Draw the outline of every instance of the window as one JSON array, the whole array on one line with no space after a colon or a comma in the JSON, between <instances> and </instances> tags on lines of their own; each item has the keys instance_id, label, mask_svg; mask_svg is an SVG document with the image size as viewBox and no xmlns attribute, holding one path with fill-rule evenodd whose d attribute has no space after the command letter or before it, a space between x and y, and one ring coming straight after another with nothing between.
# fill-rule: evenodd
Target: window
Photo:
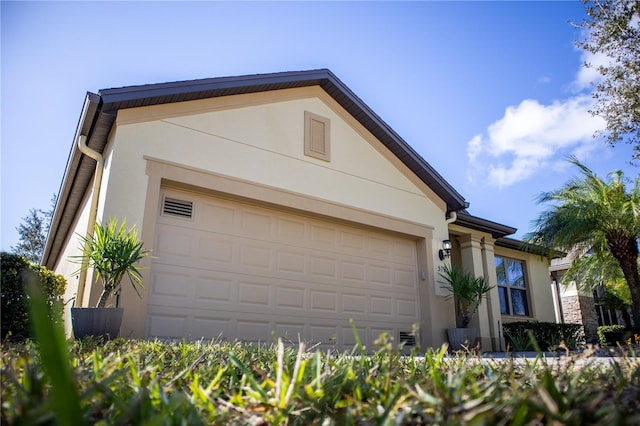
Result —
<instances>
[{"instance_id":1,"label":"window","mask_svg":"<svg viewBox=\"0 0 640 426\"><path fill-rule=\"evenodd\" d=\"M612 309L607 306L606 299L606 290L604 286L598 285L593 291L594 302L595 308L598 318L598 326L609 325L613 325L618 324L616 311Z\"/></svg>"},{"instance_id":2,"label":"window","mask_svg":"<svg viewBox=\"0 0 640 426\"><path fill-rule=\"evenodd\" d=\"M526 284L524 262L512 259L497 257L496 255L495 260L501 314L505 315L522 316L530 316L529 312L527 288Z\"/></svg>"},{"instance_id":3,"label":"window","mask_svg":"<svg viewBox=\"0 0 640 426\"><path fill-rule=\"evenodd\" d=\"M305 125L304 148L305 155L329 162L330 160L330 119L305 111Z\"/></svg>"}]
</instances>

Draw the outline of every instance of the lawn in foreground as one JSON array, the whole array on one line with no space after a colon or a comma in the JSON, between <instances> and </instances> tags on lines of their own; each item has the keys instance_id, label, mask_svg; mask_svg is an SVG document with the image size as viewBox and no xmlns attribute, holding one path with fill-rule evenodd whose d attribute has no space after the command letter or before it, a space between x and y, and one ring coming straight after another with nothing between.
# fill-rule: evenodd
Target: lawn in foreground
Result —
<instances>
[{"instance_id":1,"label":"lawn in foreground","mask_svg":"<svg viewBox=\"0 0 640 426\"><path fill-rule=\"evenodd\" d=\"M634 355L623 357L612 364L591 362L594 358L570 358L561 363L541 357L524 361L488 360L468 354L448 356L444 348L402 356L387 335L381 335L373 352L359 346L347 353L306 350L303 344L286 345L279 341L271 345L250 345L237 342L171 342L117 339L112 341L86 340L67 342L73 390L56 395L56 376L43 366L38 344L30 342L17 345L3 344L1 372L2 424L61 424L61 410L77 407L78 416L65 421L88 424L125 425L271 424L366 425L437 425L640 424L640 360Z\"/></svg>"}]
</instances>

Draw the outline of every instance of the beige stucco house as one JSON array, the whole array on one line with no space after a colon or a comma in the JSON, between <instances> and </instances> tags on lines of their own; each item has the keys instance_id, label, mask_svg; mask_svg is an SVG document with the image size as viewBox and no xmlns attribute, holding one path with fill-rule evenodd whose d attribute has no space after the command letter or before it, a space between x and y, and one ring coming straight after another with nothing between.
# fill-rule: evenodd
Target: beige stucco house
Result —
<instances>
[{"instance_id":1,"label":"beige stucco house","mask_svg":"<svg viewBox=\"0 0 640 426\"><path fill-rule=\"evenodd\" d=\"M115 217L136 225L153 258L147 260L141 299L130 286L124 286L118 304L126 309L120 335L138 338L218 338L270 342L274 335L314 342L324 347L349 348L354 344L351 321L368 347L381 332L388 332L397 340L411 341L414 324L419 326L415 340L423 347L440 345L446 341L446 328L455 326L454 306L440 285L439 271L450 261L487 278L496 287L482 305L476 323L484 350L502 349L500 325L506 321L529 319L555 321L547 262L538 255L523 252L518 241L505 238L516 229L469 215L465 199L396 133L329 70L316 70L200 80L109 89L87 94L67 164L42 263L69 279L66 298L75 298L75 306L94 306L101 290L91 275L73 274L78 265L69 261L80 249L79 235L85 235L95 222ZM452 242L451 257L440 256L444 239Z\"/></svg>"}]
</instances>

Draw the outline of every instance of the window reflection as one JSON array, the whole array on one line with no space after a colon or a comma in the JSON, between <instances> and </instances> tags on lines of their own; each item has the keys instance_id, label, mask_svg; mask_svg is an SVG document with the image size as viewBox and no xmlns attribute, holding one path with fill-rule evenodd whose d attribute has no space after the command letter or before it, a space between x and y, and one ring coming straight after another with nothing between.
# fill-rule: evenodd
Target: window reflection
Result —
<instances>
[{"instance_id":1,"label":"window reflection","mask_svg":"<svg viewBox=\"0 0 640 426\"><path fill-rule=\"evenodd\" d=\"M524 262L513 259L504 258L496 256L495 261L499 297L501 314L519 316L529 316L528 297L525 276Z\"/></svg>"}]
</instances>

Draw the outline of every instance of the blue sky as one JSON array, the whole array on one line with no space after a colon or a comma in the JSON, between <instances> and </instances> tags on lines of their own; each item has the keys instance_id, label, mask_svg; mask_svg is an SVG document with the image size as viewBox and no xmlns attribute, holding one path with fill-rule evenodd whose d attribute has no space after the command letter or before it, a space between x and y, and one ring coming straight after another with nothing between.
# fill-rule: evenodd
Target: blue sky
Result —
<instances>
[{"instance_id":1,"label":"blue sky","mask_svg":"<svg viewBox=\"0 0 640 426\"><path fill-rule=\"evenodd\" d=\"M573 46L581 31L568 23L581 21L584 11L580 2L134 2L0 2L1 23L1 249L7 250L18 242L17 227L30 208L48 209L51 197L59 189L85 93L106 88L222 76L329 68L468 200L471 214L518 228L515 238L521 238L543 207L534 202L540 192L555 189L577 173L564 160L573 153L602 177L617 168L634 178L640 169L628 164L632 150L628 144L610 148L590 136L603 122L588 115L590 85L594 76L582 69L583 54Z\"/></svg>"}]
</instances>

